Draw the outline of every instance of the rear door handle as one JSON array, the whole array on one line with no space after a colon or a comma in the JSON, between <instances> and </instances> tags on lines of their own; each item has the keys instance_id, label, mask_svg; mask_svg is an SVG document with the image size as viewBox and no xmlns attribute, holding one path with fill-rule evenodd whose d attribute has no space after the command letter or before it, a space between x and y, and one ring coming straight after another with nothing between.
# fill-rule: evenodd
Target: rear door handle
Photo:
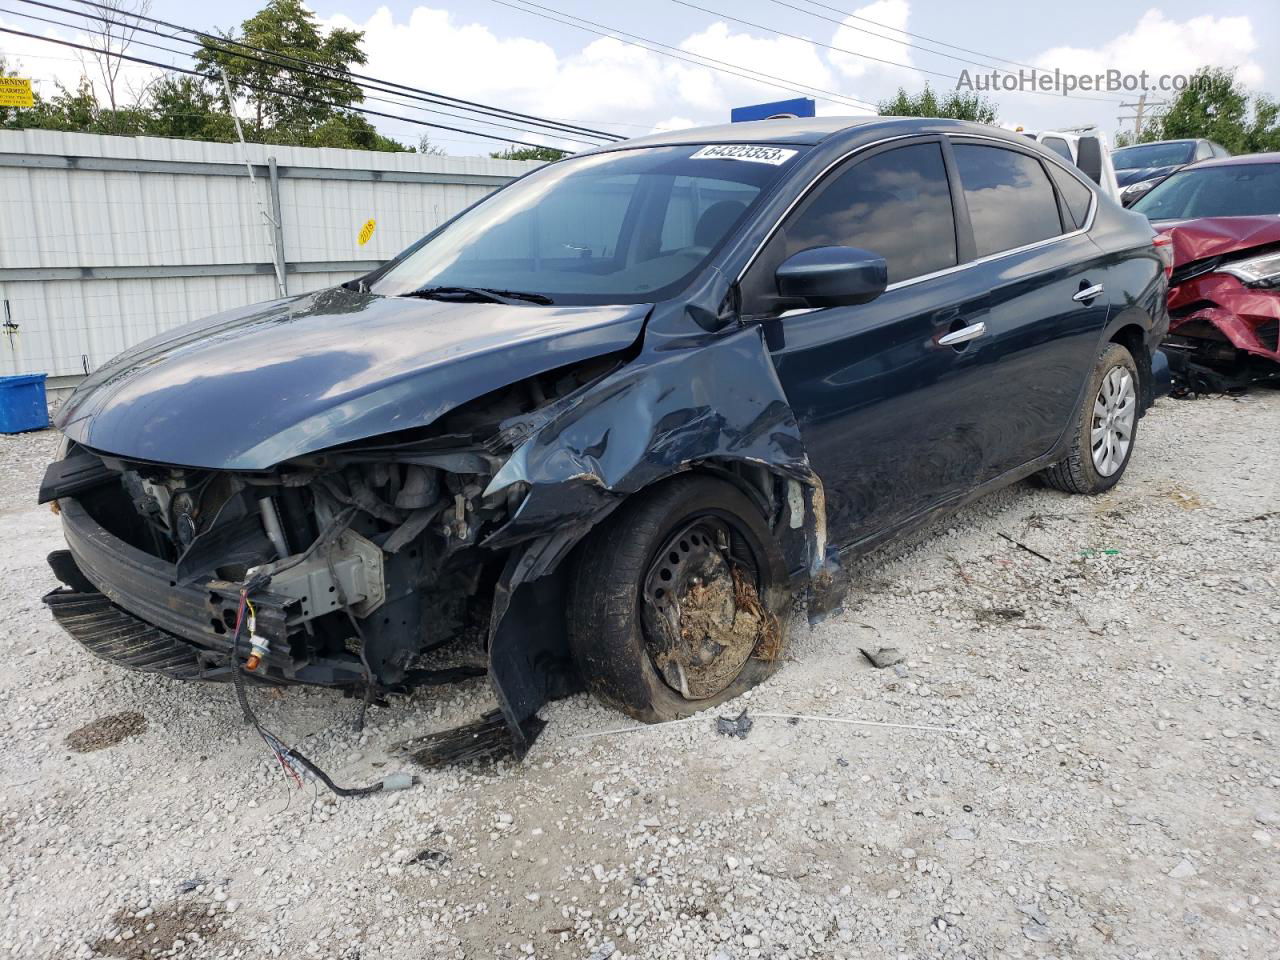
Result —
<instances>
[{"instance_id":1,"label":"rear door handle","mask_svg":"<svg viewBox=\"0 0 1280 960\"><path fill-rule=\"evenodd\" d=\"M1071 298L1075 301L1082 302L1092 300L1098 296L1103 292L1104 288L1102 284L1096 284L1080 290Z\"/></svg>"},{"instance_id":2,"label":"rear door handle","mask_svg":"<svg viewBox=\"0 0 1280 960\"><path fill-rule=\"evenodd\" d=\"M986 331L985 322L980 321L949 333L939 338L937 342L942 346L954 346L968 342L983 336Z\"/></svg>"}]
</instances>

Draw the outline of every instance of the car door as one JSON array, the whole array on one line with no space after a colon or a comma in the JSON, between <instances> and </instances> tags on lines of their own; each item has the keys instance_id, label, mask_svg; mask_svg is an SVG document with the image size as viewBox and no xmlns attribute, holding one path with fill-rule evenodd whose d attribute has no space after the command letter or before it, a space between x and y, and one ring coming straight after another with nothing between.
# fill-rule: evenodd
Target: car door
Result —
<instances>
[{"instance_id":1,"label":"car door","mask_svg":"<svg viewBox=\"0 0 1280 960\"><path fill-rule=\"evenodd\" d=\"M1105 258L1083 229L1094 203L1092 191L1067 170L1026 150L990 140L955 138L953 148L962 201L972 230L975 260L970 269L974 284L986 291L982 298L983 336L974 341L968 361L983 372L987 395L973 401L983 408L980 445L985 457L978 480L991 481L1051 451L1066 428L1092 366L1108 313Z\"/></svg>"},{"instance_id":2,"label":"car door","mask_svg":"<svg viewBox=\"0 0 1280 960\"><path fill-rule=\"evenodd\" d=\"M936 504L963 494L975 484L987 454L980 448L987 433L981 422L988 404L986 374L978 368L965 330L980 330L982 291L973 287L967 271L954 269L971 254L951 191L947 147L940 137L901 142L859 155L826 176L784 220L742 280L743 318L762 322L775 367L797 418L808 455L825 486L829 534L834 542L846 545L872 538ZM785 258L801 250L828 245L856 246L882 255L889 266L889 288L867 304L796 311L778 297L774 271ZM955 346L941 343L943 336L962 333Z\"/></svg>"}]
</instances>

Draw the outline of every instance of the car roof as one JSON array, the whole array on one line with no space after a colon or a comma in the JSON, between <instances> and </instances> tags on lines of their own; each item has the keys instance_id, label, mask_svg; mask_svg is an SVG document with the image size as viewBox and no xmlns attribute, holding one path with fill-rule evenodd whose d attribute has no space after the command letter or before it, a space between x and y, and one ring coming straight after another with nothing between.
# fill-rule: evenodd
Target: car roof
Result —
<instances>
[{"instance_id":1,"label":"car roof","mask_svg":"<svg viewBox=\"0 0 1280 960\"><path fill-rule=\"evenodd\" d=\"M877 127L892 129L895 134L934 133L942 131L978 133L989 136L997 135L1012 142L1030 139L1000 128L965 121L931 118L874 116L870 115L766 120L703 126L662 132L605 145L597 149L582 151L578 155L635 147L717 143L759 143L814 145L838 134L855 131L868 131Z\"/></svg>"},{"instance_id":2,"label":"car roof","mask_svg":"<svg viewBox=\"0 0 1280 960\"><path fill-rule=\"evenodd\" d=\"M1199 169L1209 167L1236 165L1280 163L1280 152L1258 153L1244 154L1220 158L1211 158L1195 162L1184 169Z\"/></svg>"}]
</instances>

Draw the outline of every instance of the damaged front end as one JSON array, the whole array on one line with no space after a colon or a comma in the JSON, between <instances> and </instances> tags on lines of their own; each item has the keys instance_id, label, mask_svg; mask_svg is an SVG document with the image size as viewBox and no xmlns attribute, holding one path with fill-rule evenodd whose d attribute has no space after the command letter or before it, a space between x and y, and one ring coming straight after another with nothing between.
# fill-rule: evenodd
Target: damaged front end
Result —
<instances>
[{"instance_id":1,"label":"damaged front end","mask_svg":"<svg viewBox=\"0 0 1280 960\"><path fill-rule=\"evenodd\" d=\"M182 679L225 680L240 665L258 682L319 684L377 696L423 683L483 674L484 665L429 671L417 665L423 654L453 641L472 639L481 651L505 553L481 546L486 537L509 522L525 492L520 484L485 493L512 450L496 440L501 422L571 394L620 364L610 356L521 382L450 413L428 429L290 459L270 471L234 471L176 467L136 461L67 443L63 457L47 469L39 500L57 504L69 548L49 557L63 588L44 597L58 621L96 655L132 668ZM233 649L237 611L244 583L258 583L250 598L255 613L253 635Z\"/></svg>"},{"instance_id":2,"label":"damaged front end","mask_svg":"<svg viewBox=\"0 0 1280 960\"><path fill-rule=\"evenodd\" d=\"M1168 229L1175 250L1169 297L1170 331L1164 349L1182 389L1194 392L1221 392L1264 380L1280 380L1280 225L1274 217L1233 217L1191 221Z\"/></svg>"},{"instance_id":3,"label":"damaged front end","mask_svg":"<svg viewBox=\"0 0 1280 960\"><path fill-rule=\"evenodd\" d=\"M838 604L844 585L825 539L821 485L813 473L757 328L680 338L603 356L531 377L459 406L429 426L294 457L268 470L225 470L168 466L105 453L72 442L48 471L39 498L59 507L69 548L49 558L63 588L44 597L58 621L94 654L122 665L181 679L228 680L236 670L261 683L326 685L371 699L418 685L487 674L516 754L523 755L541 727L535 713L548 701L583 689L566 641L565 594L573 548L629 495L683 471L710 471L748 492L774 528L799 591L806 590L814 618ZM453 642L474 655L442 671L430 653ZM237 610L251 583L252 636L237 636Z\"/></svg>"}]
</instances>

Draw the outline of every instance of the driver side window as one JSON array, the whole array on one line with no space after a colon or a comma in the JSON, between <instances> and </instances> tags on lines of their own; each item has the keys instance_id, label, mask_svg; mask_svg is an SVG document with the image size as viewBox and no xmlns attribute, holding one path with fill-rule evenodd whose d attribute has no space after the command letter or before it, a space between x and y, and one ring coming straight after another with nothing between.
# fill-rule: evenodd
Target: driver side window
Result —
<instances>
[{"instance_id":1,"label":"driver side window","mask_svg":"<svg viewBox=\"0 0 1280 960\"><path fill-rule=\"evenodd\" d=\"M957 249L953 211L941 146L934 142L895 148L856 163L819 187L819 191L784 228L787 249L783 257L815 246L838 245L858 247L883 256L887 263L890 284L957 265Z\"/></svg>"}]
</instances>

